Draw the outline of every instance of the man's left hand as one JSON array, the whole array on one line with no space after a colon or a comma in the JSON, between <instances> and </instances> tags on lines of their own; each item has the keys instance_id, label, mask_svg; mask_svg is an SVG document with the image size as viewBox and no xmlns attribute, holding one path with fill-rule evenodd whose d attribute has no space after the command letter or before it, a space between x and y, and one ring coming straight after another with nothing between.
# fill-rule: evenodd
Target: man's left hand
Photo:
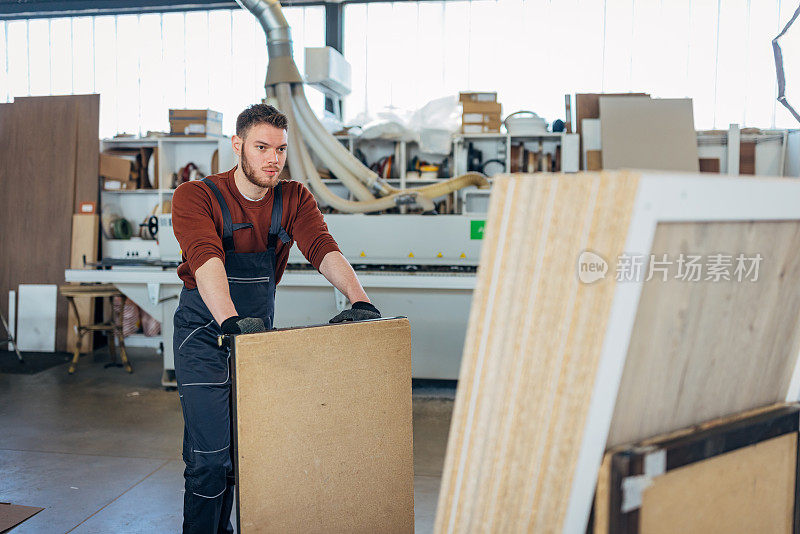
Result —
<instances>
[{"instance_id":1,"label":"man's left hand","mask_svg":"<svg viewBox=\"0 0 800 534\"><path fill-rule=\"evenodd\" d=\"M352 304L351 309L343 311L334 317L328 322L333 323L339 323L347 321L358 321L381 318L380 311L370 303L361 301Z\"/></svg>"}]
</instances>

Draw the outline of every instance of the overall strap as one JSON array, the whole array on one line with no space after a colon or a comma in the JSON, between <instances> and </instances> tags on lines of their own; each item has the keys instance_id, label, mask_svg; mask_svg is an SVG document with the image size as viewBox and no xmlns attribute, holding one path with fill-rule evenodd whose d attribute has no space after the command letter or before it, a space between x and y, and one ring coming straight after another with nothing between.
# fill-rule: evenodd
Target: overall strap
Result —
<instances>
[{"instance_id":1,"label":"overall strap","mask_svg":"<svg viewBox=\"0 0 800 534\"><path fill-rule=\"evenodd\" d=\"M228 207L220 191L210 178L206 177L201 180L208 186L216 196L222 212L223 222L223 233L221 237L222 238L223 248L226 252L234 250L233 229L232 218Z\"/></svg>"},{"instance_id":2,"label":"overall strap","mask_svg":"<svg viewBox=\"0 0 800 534\"><path fill-rule=\"evenodd\" d=\"M271 223L268 236L268 241L267 246L268 250L276 248L278 237L284 243L290 242L291 238L281 225L283 208L282 193L282 182L279 181L273 190L273 204L271 216Z\"/></svg>"}]
</instances>

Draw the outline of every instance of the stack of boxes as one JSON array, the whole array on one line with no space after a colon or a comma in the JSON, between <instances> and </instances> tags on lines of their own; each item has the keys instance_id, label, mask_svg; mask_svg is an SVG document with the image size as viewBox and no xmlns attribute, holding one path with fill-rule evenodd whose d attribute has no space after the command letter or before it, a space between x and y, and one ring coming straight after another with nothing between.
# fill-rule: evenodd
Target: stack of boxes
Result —
<instances>
[{"instance_id":1,"label":"stack of boxes","mask_svg":"<svg viewBox=\"0 0 800 534\"><path fill-rule=\"evenodd\" d=\"M222 136L222 113L207 109L203 110L181 109L169 109L170 135L177 136L195 136L199 137L210 136Z\"/></svg>"},{"instance_id":2,"label":"stack of boxes","mask_svg":"<svg viewBox=\"0 0 800 534\"><path fill-rule=\"evenodd\" d=\"M459 99L463 109L462 116L462 133L472 134L479 133L500 133L502 105L497 101L497 92L460 92Z\"/></svg>"}]
</instances>

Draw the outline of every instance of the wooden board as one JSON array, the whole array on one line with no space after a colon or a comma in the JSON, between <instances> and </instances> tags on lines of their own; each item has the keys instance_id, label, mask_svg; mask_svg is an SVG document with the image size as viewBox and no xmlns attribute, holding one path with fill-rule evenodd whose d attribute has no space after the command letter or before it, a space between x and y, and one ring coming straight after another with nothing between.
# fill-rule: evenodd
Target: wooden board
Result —
<instances>
[{"instance_id":1,"label":"wooden board","mask_svg":"<svg viewBox=\"0 0 800 534\"><path fill-rule=\"evenodd\" d=\"M699 162L691 99L649 99L638 97L618 97L610 98L600 97L600 104L603 159L603 169L619 169L626 168L699 172Z\"/></svg>"},{"instance_id":2,"label":"wooden board","mask_svg":"<svg viewBox=\"0 0 800 534\"><path fill-rule=\"evenodd\" d=\"M600 358L605 327L616 285L613 277L588 285L580 283L575 273L579 251L589 249L604 257L616 257L623 251L639 176L581 173L564 180L556 176L520 175L498 177L494 182L477 283L473 299L436 518L435 532L559 532L571 488L572 474L579 452L581 422L586 419L597 364Z\"/></svg>"},{"instance_id":3,"label":"wooden board","mask_svg":"<svg viewBox=\"0 0 800 534\"><path fill-rule=\"evenodd\" d=\"M63 101L75 107L77 111L77 118L75 126L76 150L74 202L73 213L78 213L80 202L91 202L98 203L99 199L99 128L100 94L86 94L84 95L62 95L42 97L23 97L15 98L15 103L36 102L42 103Z\"/></svg>"},{"instance_id":4,"label":"wooden board","mask_svg":"<svg viewBox=\"0 0 800 534\"><path fill-rule=\"evenodd\" d=\"M99 214L74 214L72 222L72 242L70 268L75 269L85 269L85 263L95 262L98 258L99 240ZM75 298L75 303L84 325L94 323L95 298ZM71 306L68 310L67 351L73 352L77 337L75 330L77 323ZM93 349L93 336L89 334L84 336L81 347L81 353L90 353Z\"/></svg>"},{"instance_id":5,"label":"wooden board","mask_svg":"<svg viewBox=\"0 0 800 534\"><path fill-rule=\"evenodd\" d=\"M0 161L4 176L0 178L0 220L5 238L2 249L9 252L0 266L3 294L23 283L60 285L64 280L64 271L70 262L71 234L71 221L74 210L77 107L66 100L50 101L44 98L32 98L12 103L7 121L0 135ZM60 298L57 305L56 350L66 350L67 302ZM47 147L48 152L59 157L43 157L42 147Z\"/></svg>"},{"instance_id":6,"label":"wooden board","mask_svg":"<svg viewBox=\"0 0 800 534\"><path fill-rule=\"evenodd\" d=\"M645 489L640 516L640 532L648 534L694 533L713 534L745 534L755 532L792 533L795 498L795 469L797 454L797 433L792 433L669 472L654 479L651 487Z\"/></svg>"},{"instance_id":7,"label":"wooden board","mask_svg":"<svg viewBox=\"0 0 800 534\"><path fill-rule=\"evenodd\" d=\"M72 216L79 201L97 201L97 156L99 145L96 129L86 125L92 121L97 122L94 106L99 102L97 95L20 98L0 108L0 226L3 230L0 240L0 250L8 251L0 265L0 296L5 308L8 291L23 283L63 284L64 271L70 264ZM56 350L65 350L68 317L66 300L59 299L57 307L57 327ZM57 157L42 157L45 145L49 154L57 154Z\"/></svg>"},{"instance_id":8,"label":"wooden board","mask_svg":"<svg viewBox=\"0 0 800 534\"><path fill-rule=\"evenodd\" d=\"M238 523L243 534L259 532L365 532L414 532L411 381L411 330L407 318L281 330L236 337L232 360L235 395L235 437L237 452L237 487Z\"/></svg>"},{"instance_id":9,"label":"wooden board","mask_svg":"<svg viewBox=\"0 0 800 534\"><path fill-rule=\"evenodd\" d=\"M800 284L800 257L793 252L800 247L800 221L775 222L660 223L656 229L651 254L676 259L681 255L701 255L704 259L716 253L762 255L757 282L718 281L702 279L696 282L676 280L677 265L673 265L665 283L659 274L644 283L620 386L608 441L609 446L630 443L704 421L783 400L794 369L796 355L800 349L800 294L795 290Z\"/></svg>"},{"instance_id":10,"label":"wooden board","mask_svg":"<svg viewBox=\"0 0 800 534\"><path fill-rule=\"evenodd\" d=\"M739 164L739 175L756 175L756 141L740 141Z\"/></svg>"},{"instance_id":11,"label":"wooden board","mask_svg":"<svg viewBox=\"0 0 800 534\"><path fill-rule=\"evenodd\" d=\"M576 121L576 133L581 134L581 154L589 148L583 146L583 119L599 119L600 115L599 100L601 96L607 97L616 96L636 96L649 98L650 95L645 93L577 93L575 99ZM586 168L582 160L581 165L581 170L591 170Z\"/></svg>"},{"instance_id":12,"label":"wooden board","mask_svg":"<svg viewBox=\"0 0 800 534\"><path fill-rule=\"evenodd\" d=\"M626 534L680 532L692 533L737 532L793 532L798 518L797 459L798 404L781 404L720 419L641 442L617 448L606 454L599 476L593 528L594 534Z\"/></svg>"},{"instance_id":13,"label":"wooden board","mask_svg":"<svg viewBox=\"0 0 800 534\"><path fill-rule=\"evenodd\" d=\"M45 508L25 506L0 502L0 532L5 532L28 519Z\"/></svg>"},{"instance_id":14,"label":"wooden board","mask_svg":"<svg viewBox=\"0 0 800 534\"><path fill-rule=\"evenodd\" d=\"M705 173L720 173L720 158L699 158L699 171Z\"/></svg>"},{"instance_id":15,"label":"wooden board","mask_svg":"<svg viewBox=\"0 0 800 534\"><path fill-rule=\"evenodd\" d=\"M463 358L436 520L436 532L583 532L586 527L598 472L609 439L674 431L720 415L757 408L776 399L797 399L800 395L797 298L798 270L786 251L796 250L795 236L800 215L800 183L792 180L722 177L660 172L579 173L568 180L548 175L508 175L495 178ZM672 243L682 240L682 249L697 245L700 252L728 253L726 247L746 247L729 254L760 252L764 259L758 283L742 282L736 289L721 283L713 288L689 282L672 297L661 287L655 296L643 277L617 281L622 252L645 255L658 250L673 251ZM680 337L700 325L704 332L690 334L699 346L690 365L679 359L658 364L668 371L661 384L640 364L647 350L669 360L685 348ZM654 397L623 399L633 383L641 396L653 389ZM729 306L757 306L734 314ZM708 375L705 380L695 377L700 368ZM644 412L657 420L644 422ZM663 405L676 413L661 411Z\"/></svg>"}]
</instances>

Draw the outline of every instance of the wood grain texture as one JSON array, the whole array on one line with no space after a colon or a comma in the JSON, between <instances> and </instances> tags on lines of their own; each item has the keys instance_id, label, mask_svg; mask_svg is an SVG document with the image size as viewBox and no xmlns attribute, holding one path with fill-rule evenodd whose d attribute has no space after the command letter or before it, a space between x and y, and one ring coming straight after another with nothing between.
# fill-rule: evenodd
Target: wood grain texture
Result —
<instances>
[{"instance_id":1,"label":"wood grain texture","mask_svg":"<svg viewBox=\"0 0 800 534\"><path fill-rule=\"evenodd\" d=\"M414 530L410 328L407 318L283 330L237 337L233 357L235 397L239 523L241 532L322 533L364 532L410 533Z\"/></svg>"},{"instance_id":2,"label":"wood grain texture","mask_svg":"<svg viewBox=\"0 0 800 534\"><path fill-rule=\"evenodd\" d=\"M19 99L2 111L0 135L0 225L3 229L2 251L5 259L0 264L0 293L6 303L8 291L23 283L40 284L63 284L64 270L70 264L71 224L75 198L75 171L77 163L77 125L79 113L78 106L67 97L54 99L39 97ZM65 299L59 299L57 306L56 350L66 350L67 304Z\"/></svg>"},{"instance_id":3,"label":"wood grain texture","mask_svg":"<svg viewBox=\"0 0 800 534\"><path fill-rule=\"evenodd\" d=\"M559 532L562 527L603 341L616 285L613 275L589 285L578 282L577 263L581 251L591 250L605 258L616 258L623 250L639 180L637 173L583 173L566 180L554 175L518 175L497 177L494 183L479 272L470 316L435 525L435 532Z\"/></svg>"},{"instance_id":4,"label":"wood grain texture","mask_svg":"<svg viewBox=\"0 0 800 534\"><path fill-rule=\"evenodd\" d=\"M704 263L708 255L719 254L753 256L759 252L762 256L757 282L701 280L697 282L682 281L671 276L664 282L657 273L650 282L644 282L608 439L608 447L630 443L716 418L784 400L800 345L800 294L796 290L800 285L800 222L754 222L670 223L657 225L651 253L660 259L666 253L668 259L676 260L681 255L702 255Z\"/></svg>"},{"instance_id":5,"label":"wood grain texture","mask_svg":"<svg viewBox=\"0 0 800 534\"><path fill-rule=\"evenodd\" d=\"M651 486L644 490L640 515L640 533L645 534L670 534L679 532L689 534L747 534L755 532L792 533L795 498L795 472L797 453L797 433L791 433L667 472L653 479Z\"/></svg>"},{"instance_id":6,"label":"wood grain texture","mask_svg":"<svg viewBox=\"0 0 800 534\"><path fill-rule=\"evenodd\" d=\"M740 141L739 175L756 175L756 141Z\"/></svg>"},{"instance_id":7,"label":"wood grain texture","mask_svg":"<svg viewBox=\"0 0 800 534\"><path fill-rule=\"evenodd\" d=\"M75 269L84 269L84 258L87 263L96 261L98 257L99 243L99 214L74 214L72 222L72 238L70 268ZM76 298L75 303L84 325L94 323L95 305L95 298ZM72 308L68 306L67 351L72 352L75 346L77 335L75 329L77 322ZM93 351L93 336L90 334L85 336L81 348L81 353L88 353Z\"/></svg>"}]
</instances>

